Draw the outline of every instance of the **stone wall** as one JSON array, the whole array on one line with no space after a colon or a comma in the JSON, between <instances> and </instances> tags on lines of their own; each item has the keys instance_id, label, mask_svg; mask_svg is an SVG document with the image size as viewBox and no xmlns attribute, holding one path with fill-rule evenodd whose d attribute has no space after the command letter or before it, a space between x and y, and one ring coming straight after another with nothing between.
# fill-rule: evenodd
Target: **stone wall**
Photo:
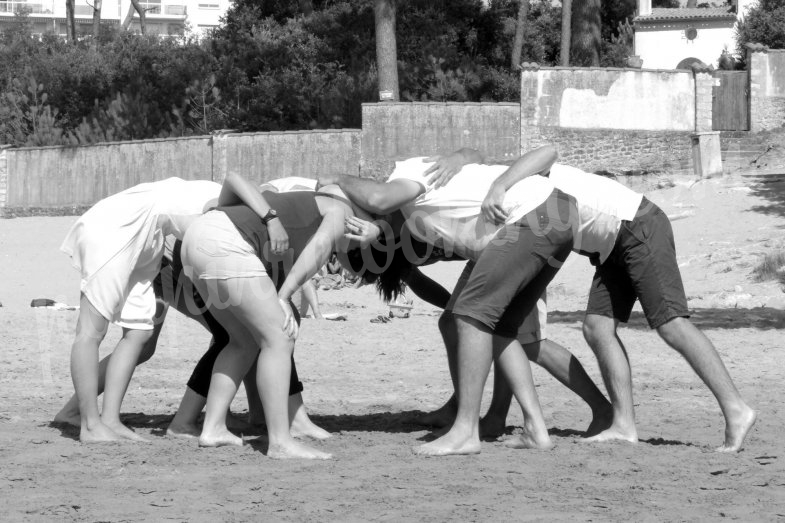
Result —
<instances>
[{"instance_id":1,"label":"stone wall","mask_svg":"<svg viewBox=\"0 0 785 523\"><path fill-rule=\"evenodd\" d=\"M6 150L8 146L0 145L0 216L2 216L2 210L6 207L8 179L7 158Z\"/></svg>"},{"instance_id":2,"label":"stone wall","mask_svg":"<svg viewBox=\"0 0 785 523\"><path fill-rule=\"evenodd\" d=\"M390 173L395 161L416 156L427 156L452 152L463 147L478 149L491 161L503 161L517 158L520 154L520 103L386 103L363 104L362 111L363 128L362 132L361 175L383 179Z\"/></svg>"},{"instance_id":3,"label":"stone wall","mask_svg":"<svg viewBox=\"0 0 785 523\"><path fill-rule=\"evenodd\" d=\"M785 127L785 50L770 50L756 44L749 44L748 49L748 64L750 72L750 122L752 131L757 132Z\"/></svg>"},{"instance_id":4,"label":"stone wall","mask_svg":"<svg viewBox=\"0 0 785 523\"><path fill-rule=\"evenodd\" d=\"M692 132L669 132L571 129L552 127L527 128L528 134L522 140L525 151L548 143L555 145L559 152L559 161L592 172L605 172L621 175L634 175L660 172L685 173L692 171Z\"/></svg>"}]
</instances>

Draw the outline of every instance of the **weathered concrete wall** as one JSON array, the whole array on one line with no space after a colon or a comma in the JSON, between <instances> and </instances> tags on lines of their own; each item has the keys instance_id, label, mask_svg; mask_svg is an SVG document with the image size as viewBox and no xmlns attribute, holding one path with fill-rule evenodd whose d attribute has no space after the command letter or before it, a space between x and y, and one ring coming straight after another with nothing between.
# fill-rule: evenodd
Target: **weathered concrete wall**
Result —
<instances>
[{"instance_id":1,"label":"weathered concrete wall","mask_svg":"<svg viewBox=\"0 0 785 523\"><path fill-rule=\"evenodd\" d=\"M522 139L524 150L532 149L545 144L554 144L559 150L559 162L568 164L590 172L606 171L615 174L642 174L654 172L683 172L692 168L692 132L668 132L570 129L554 127L528 128L529 134Z\"/></svg>"},{"instance_id":2,"label":"weathered concrete wall","mask_svg":"<svg viewBox=\"0 0 785 523\"><path fill-rule=\"evenodd\" d=\"M623 69L579 68L546 68L542 69L525 69L522 73L521 105L524 109L522 115L527 126L597 129L647 130L652 131L692 131L695 127L695 84L692 72Z\"/></svg>"},{"instance_id":3,"label":"weathered concrete wall","mask_svg":"<svg viewBox=\"0 0 785 523\"><path fill-rule=\"evenodd\" d=\"M750 117L751 131L756 132L775 129L785 126L785 50L770 50L761 49L749 52L748 59L750 74Z\"/></svg>"},{"instance_id":4,"label":"weathered concrete wall","mask_svg":"<svg viewBox=\"0 0 785 523\"><path fill-rule=\"evenodd\" d=\"M7 151L8 146L0 145L0 216L2 216L2 210L6 205L8 181L7 158L6 149Z\"/></svg>"},{"instance_id":5,"label":"weathered concrete wall","mask_svg":"<svg viewBox=\"0 0 785 523\"><path fill-rule=\"evenodd\" d=\"M8 161L8 184L7 207L64 207L89 205L107 196L137 184L177 176L187 179L212 179L210 137L195 138L155 140L110 143L78 147L54 147L11 149L7 151Z\"/></svg>"},{"instance_id":6,"label":"weathered concrete wall","mask_svg":"<svg viewBox=\"0 0 785 523\"><path fill-rule=\"evenodd\" d=\"M483 151L487 158L498 161L507 160L520 156L520 104L513 103L391 103L363 104L362 111L363 128L361 176L384 178L390 173L395 161L415 156L426 156L454 151L463 147L471 147Z\"/></svg>"},{"instance_id":7,"label":"weathered concrete wall","mask_svg":"<svg viewBox=\"0 0 785 523\"><path fill-rule=\"evenodd\" d=\"M278 132L219 135L214 138L213 176L215 181L221 183L227 174L233 172L238 173L258 183L277 178L292 176L314 177L320 174L358 174L360 162L360 130L321 130L315 131Z\"/></svg>"},{"instance_id":8,"label":"weathered concrete wall","mask_svg":"<svg viewBox=\"0 0 785 523\"><path fill-rule=\"evenodd\" d=\"M187 179L204 179L222 182L228 172L238 172L258 182L291 175L314 176L322 173L358 174L360 162L360 130L355 130L230 134L189 138L110 143L79 147L57 147L6 149L0 159L0 205L6 216L70 212L77 213L105 197L137 184L175 176ZM2 200L3 170L5 156L7 159L7 197Z\"/></svg>"}]
</instances>

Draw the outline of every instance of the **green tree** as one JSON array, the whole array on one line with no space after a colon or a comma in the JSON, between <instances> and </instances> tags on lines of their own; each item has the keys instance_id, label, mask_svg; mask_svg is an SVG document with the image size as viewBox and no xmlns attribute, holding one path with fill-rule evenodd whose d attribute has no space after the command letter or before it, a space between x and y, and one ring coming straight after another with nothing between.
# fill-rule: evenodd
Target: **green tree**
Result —
<instances>
[{"instance_id":1,"label":"green tree","mask_svg":"<svg viewBox=\"0 0 785 523\"><path fill-rule=\"evenodd\" d=\"M748 43L759 43L773 49L785 49L785 0L759 0L754 6L750 8L743 20L737 26L736 34L737 50L740 56L744 57L746 53L744 46Z\"/></svg>"}]
</instances>

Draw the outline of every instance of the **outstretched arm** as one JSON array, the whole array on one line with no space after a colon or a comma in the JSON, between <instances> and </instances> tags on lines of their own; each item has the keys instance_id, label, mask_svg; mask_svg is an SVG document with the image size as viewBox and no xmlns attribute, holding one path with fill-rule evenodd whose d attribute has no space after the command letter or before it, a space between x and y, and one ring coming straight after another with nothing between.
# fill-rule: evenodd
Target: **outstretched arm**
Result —
<instances>
[{"instance_id":1,"label":"outstretched arm","mask_svg":"<svg viewBox=\"0 0 785 523\"><path fill-rule=\"evenodd\" d=\"M223 184L218 200L218 205L227 206L243 204L247 206L263 218L272 208L255 186L242 176L232 173L227 176ZM276 253L285 252L289 246L288 235L278 218L267 220L266 224L270 240L272 251Z\"/></svg>"},{"instance_id":2,"label":"outstretched arm","mask_svg":"<svg viewBox=\"0 0 785 523\"><path fill-rule=\"evenodd\" d=\"M319 185L337 184L354 203L372 213L381 214L386 214L398 209L421 194L425 189L419 184L411 180L397 179L387 183L354 176L336 176L331 175L319 177Z\"/></svg>"},{"instance_id":3,"label":"outstretched arm","mask_svg":"<svg viewBox=\"0 0 785 523\"><path fill-rule=\"evenodd\" d=\"M505 192L516 183L532 175L547 173L555 162L558 156L555 148L551 146L544 146L524 154L517 160L498 178L492 184L482 204L481 209L484 216L494 223L502 223L507 219L507 213L503 207Z\"/></svg>"},{"instance_id":4,"label":"outstretched arm","mask_svg":"<svg viewBox=\"0 0 785 523\"><path fill-rule=\"evenodd\" d=\"M450 297L450 292L434 280L422 273L419 268L414 267L406 277L405 282L415 295L433 306L443 309L446 307Z\"/></svg>"}]
</instances>

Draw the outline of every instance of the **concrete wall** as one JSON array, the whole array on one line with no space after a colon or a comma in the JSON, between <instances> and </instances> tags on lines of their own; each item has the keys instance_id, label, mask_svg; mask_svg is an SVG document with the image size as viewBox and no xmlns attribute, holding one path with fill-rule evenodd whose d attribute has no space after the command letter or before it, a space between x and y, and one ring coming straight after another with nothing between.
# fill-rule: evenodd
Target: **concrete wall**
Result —
<instances>
[{"instance_id":1,"label":"concrete wall","mask_svg":"<svg viewBox=\"0 0 785 523\"><path fill-rule=\"evenodd\" d=\"M523 67L522 80L521 149L525 151L546 143L557 144L562 161L590 171L602 170L617 173L641 173L666 170L670 171L688 169L692 164L691 135L696 129L696 122L711 130L711 77L707 74L697 74L701 90L696 91L696 76L691 72L620 69ZM696 109L701 117L696 120Z\"/></svg>"},{"instance_id":2,"label":"concrete wall","mask_svg":"<svg viewBox=\"0 0 785 523\"><path fill-rule=\"evenodd\" d=\"M602 128L611 129L666 131L694 131L695 119L695 86L692 72L680 71L657 71L626 69L577 68L545 68L536 70L525 69L522 74L522 95L521 103L527 125L592 129Z\"/></svg>"},{"instance_id":3,"label":"concrete wall","mask_svg":"<svg viewBox=\"0 0 785 523\"><path fill-rule=\"evenodd\" d=\"M234 134L214 137L213 179L220 183L229 172L239 173L259 183L272 179L290 176L313 177L321 173L328 174L358 174L360 162L360 140L361 132L357 130L323 130L311 131Z\"/></svg>"},{"instance_id":4,"label":"concrete wall","mask_svg":"<svg viewBox=\"0 0 785 523\"><path fill-rule=\"evenodd\" d=\"M8 181L7 158L7 153L6 153L8 146L0 145L0 210L6 205Z\"/></svg>"},{"instance_id":5,"label":"concrete wall","mask_svg":"<svg viewBox=\"0 0 785 523\"><path fill-rule=\"evenodd\" d=\"M785 50L769 50L758 48L758 50L751 51L748 56L748 61L750 73L750 116L751 130L755 132L775 129L785 126Z\"/></svg>"},{"instance_id":6,"label":"concrete wall","mask_svg":"<svg viewBox=\"0 0 785 523\"><path fill-rule=\"evenodd\" d=\"M7 151L8 161L8 190L6 206L10 208L21 207L55 207L91 205L102 198L140 183L178 176L187 179L212 179L210 136L197 138L153 140L111 143L78 147L54 147L11 149Z\"/></svg>"},{"instance_id":7,"label":"concrete wall","mask_svg":"<svg viewBox=\"0 0 785 523\"><path fill-rule=\"evenodd\" d=\"M498 161L507 160L520 156L520 104L513 103L389 103L363 104L362 111L363 130L361 175L384 179L390 172L395 161L415 156L426 156L453 151L463 147L470 147L483 151L487 158Z\"/></svg>"},{"instance_id":8,"label":"concrete wall","mask_svg":"<svg viewBox=\"0 0 785 523\"><path fill-rule=\"evenodd\" d=\"M360 162L360 130L342 130L218 135L189 138L110 143L78 147L57 147L6 149L0 151L0 208L6 216L68 211L77 212L103 198L137 184L175 176L187 179L204 179L222 182L228 172L238 172L258 182L291 175L314 176L321 172L358 174ZM7 170L7 187L4 200L2 196L3 174Z\"/></svg>"},{"instance_id":9,"label":"concrete wall","mask_svg":"<svg viewBox=\"0 0 785 523\"><path fill-rule=\"evenodd\" d=\"M692 20L686 21L672 20L644 23L635 20L634 53L643 60L643 67L651 69L675 69L682 60L689 58L697 58L707 65L718 66L718 60L725 46L731 53L736 49L735 34L735 20ZM697 30L697 37L691 41L685 38L685 30L692 27Z\"/></svg>"}]
</instances>

